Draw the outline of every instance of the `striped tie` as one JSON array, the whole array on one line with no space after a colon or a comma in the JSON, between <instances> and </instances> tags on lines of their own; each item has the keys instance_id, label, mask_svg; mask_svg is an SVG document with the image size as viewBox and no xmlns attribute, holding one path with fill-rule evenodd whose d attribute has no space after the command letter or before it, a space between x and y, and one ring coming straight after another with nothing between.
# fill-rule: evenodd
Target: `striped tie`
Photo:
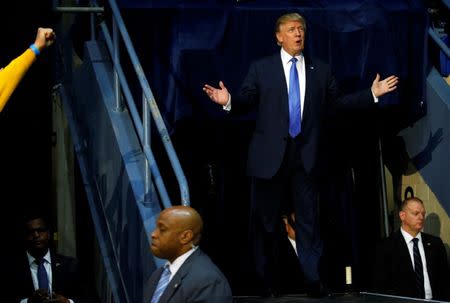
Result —
<instances>
[{"instance_id":1,"label":"striped tie","mask_svg":"<svg viewBox=\"0 0 450 303\"><path fill-rule=\"evenodd\" d=\"M412 239L413 243L413 248L414 264L414 268L416 276L416 284L420 298L425 298L424 284L424 280L423 265L418 245L419 238L414 238Z\"/></svg>"},{"instance_id":2,"label":"striped tie","mask_svg":"<svg viewBox=\"0 0 450 303\"><path fill-rule=\"evenodd\" d=\"M151 303L155 303L159 302L159 300L162 294L166 288L170 280L171 273L170 271L169 264L166 264L162 273L159 281L155 291L152 298Z\"/></svg>"}]
</instances>

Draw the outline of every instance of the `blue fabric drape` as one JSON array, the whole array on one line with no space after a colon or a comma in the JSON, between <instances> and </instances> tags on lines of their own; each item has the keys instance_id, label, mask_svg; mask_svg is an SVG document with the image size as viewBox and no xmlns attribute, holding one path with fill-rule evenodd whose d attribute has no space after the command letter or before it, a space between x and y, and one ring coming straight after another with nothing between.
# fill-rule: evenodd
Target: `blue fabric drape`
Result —
<instances>
[{"instance_id":1,"label":"blue fabric drape","mask_svg":"<svg viewBox=\"0 0 450 303\"><path fill-rule=\"evenodd\" d=\"M426 50L425 43L426 39L427 13L420 1L335 1L278 1L200 1L138 1L124 0L119 2L123 8L126 23L136 42L136 46L158 103L170 129L178 120L197 112L218 118L224 115L219 108L206 99L201 89L204 83L217 84L218 80L223 80L232 93L237 91L252 59L271 54L278 50L273 32L275 20L282 14L291 11L301 13L307 20L307 38L305 51L330 63L344 91L350 91L369 86L378 72L383 78L393 73L400 77L403 88L385 98L383 104L397 104L403 102L414 108L423 100Z\"/></svg>"}]
</instances>

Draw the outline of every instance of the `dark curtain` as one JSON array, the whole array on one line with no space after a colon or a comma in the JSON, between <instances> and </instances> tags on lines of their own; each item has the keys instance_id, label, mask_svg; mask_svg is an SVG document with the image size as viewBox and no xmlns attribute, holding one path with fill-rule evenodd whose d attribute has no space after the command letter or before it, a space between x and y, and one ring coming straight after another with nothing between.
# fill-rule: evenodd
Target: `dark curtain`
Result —
<instances>
[{"instance_id":1,"label":"dark curtain","mask_svg":"<svg viewBox=\"0 0 450 303\"><path fill-rule=\"evenodd\" d=\"M237 118L230 118L204 95L202 88L205 83L217 86L222 79L232 95L237 92L251 61L279 51L273 32L276 19L286 12L298 12L307 19L307 37L305 53L320 58L331 65L344 92L350 92L370 86L377 72L383 78L393 74L399 75L401 81L397 91L380 99L380 106L373 110L338 113L331 112L326 122L326 139L323 144L320 209L327 268L327 278L332 288L338 291L344 287L344 266L352 265L355 285L361 289L366 288L373 244L380 235L380 205L378 140L389 140L400 129L423 115L427 26L427 13L420 1L156 1L124 1L119 1L126 24L160 109L167 124L190 186L192 205L201 211L205 219L205 235L202 245L230 279L234 292L247 294L256 288L251 282L253 275L248 247L249 181L245 174L247 146L253 127L254 112ZM167 178L174 201L178 201L179 192L166 160L161 157L160 166ZM154 148L160 152L160 145L155 138ZM135 96L141 95L136 83Z\"/></svg>"}]
</instances>

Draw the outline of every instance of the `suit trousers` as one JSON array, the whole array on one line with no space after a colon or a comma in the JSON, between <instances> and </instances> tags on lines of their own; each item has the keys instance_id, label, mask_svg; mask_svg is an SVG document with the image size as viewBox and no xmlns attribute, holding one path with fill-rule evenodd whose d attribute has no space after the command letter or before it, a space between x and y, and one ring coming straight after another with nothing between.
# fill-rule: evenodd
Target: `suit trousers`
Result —
<instances>
[{"instance_id":1,"label":"suit trousers","mask_svg":"<svg viewBox=\"0 0 450 303\"><path fill-rule=\"evenodd\" d=\"M300 262L306 283L313 283L320 280L319 271L319 262L322 255L323 247L320 235L318 213L318 187L313 177L307 174L302 163L301 150L302 139L301 134L294 139L289 138L282 163L277 173L271 179L252 178L252 202L250 226L251 237L254 251L254 259L257 273L262 279L267 288L277 287L276 283L277 279L279 262L277 250L280 232L282 212L292 208L295 213L296 244Z\"/></svg>"}]
</instances>

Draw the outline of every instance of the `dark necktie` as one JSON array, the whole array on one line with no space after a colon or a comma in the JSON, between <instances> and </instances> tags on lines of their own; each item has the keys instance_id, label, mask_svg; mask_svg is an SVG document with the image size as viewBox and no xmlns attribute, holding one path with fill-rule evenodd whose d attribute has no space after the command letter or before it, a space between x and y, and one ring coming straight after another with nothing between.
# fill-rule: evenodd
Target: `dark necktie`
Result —
<instances>
[{"instance_id":1,"label":"dark necktie","mask_svg":"<svg viewBox=\"0 0 450 303\"><path fill-rule=\"evenodd\" d=\"M168 264L166 264L162 273L159 281L155 291L151 300L151 303L157 303L159 300L162 294L166 288L170 280L170 276L171 274L170 269Z\"/></svg>"},{"instance_id":2,"label":"dark necktie","mask_svg":"<svg viewBox=\"0 0 450 303\"><path fill-rule=\"evenodd\" d=\"M41 258L43 259L36 259L36 261L35 261L38 265L37 275L38 279L38 288L40 289L44 289L48 290L49 289L49 285L48 276L44 265L45 263L45 259Z\"/></svg>"},{"instance_id":3,"label":"dark necktie","mask_svg":"<svg viewBox=\"0 0 450 303\"><path fill-rule=\"evenodd\" d=\"M292 138L296 137L300 133L301 129L301 107L300 96L299 79L297 70L296 65L297 60L294 56L290 61L292 62L290 70L289 85L289 94L288 92L289 100L289 133Z\"/></svg>"},{"instance_id":4,"label":"dark necktie","mask_svg":"<svg viewBox=\"0 0 450 303\"><path fill-rule=\"evenodd\" d=\"M421 298L425 298L424 284L424 280L423 265L418 245L419 238L414 238L412 239L413 243L413 248L414 264L414 268L416 276L416 285L419 292L419 297Z\"/></svg>"}]
</instances>

